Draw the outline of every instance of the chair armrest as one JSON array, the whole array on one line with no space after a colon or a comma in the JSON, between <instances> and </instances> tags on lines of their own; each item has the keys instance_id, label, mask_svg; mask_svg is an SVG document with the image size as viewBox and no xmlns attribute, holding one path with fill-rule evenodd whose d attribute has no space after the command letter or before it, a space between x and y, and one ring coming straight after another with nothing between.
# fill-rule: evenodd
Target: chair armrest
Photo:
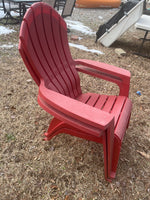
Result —
<instances>
[{"instance_id":1,"label":"chair armrest","mask_svg":"<svg viewBox=\"0 0 150 200\"><path fill-rule=\"evenodd\" d=\"M120 88L120 92L119 95L122 96L127 96L127 98L129 94L130 78L130 72L127 70L117 67L107 64L96 61L80 59L76 60L75 61L76 69L80 72L82 72L99 78L112 82L116 83L119 87ZM77 66L78 65L80 66Z\"/></svg>"},{"instance_id":2,"label":"chair armrest","mask_svg":"<svg viewBox=\"0 0 150 200\"><path fill-rule=\"evenodd\" d=\"M114 127L114 117L113 115L106 112L92 107L76 100L46 88L42 79L39 87L38 102L41 107L54 116L62 121L82 130L94 135L98 137L102 135L102 132L111 126L111 128Z\"/></svg>"}]
</instances>

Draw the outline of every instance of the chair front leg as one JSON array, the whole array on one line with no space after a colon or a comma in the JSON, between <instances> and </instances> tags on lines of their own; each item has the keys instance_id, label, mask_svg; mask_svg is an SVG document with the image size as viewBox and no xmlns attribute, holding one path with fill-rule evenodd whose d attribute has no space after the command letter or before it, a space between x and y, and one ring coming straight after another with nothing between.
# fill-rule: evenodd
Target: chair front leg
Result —
<instances>
[{"instance_id":1,"label":"chair front leg","mask_svg":"<svg viewBox=\"0 0 150 200\"><path fill-rule=\"evenodd\" d=\"M115 179L116 173L116 172L118 164L119 158L121 147L122 142L121 141L118 137L115 136L114 139L113 153L112 162L112 174L114 177Z\"/></svg>"},{"instance_id":2,"label":"chair front leg","mask_svg":"<svg viewBox=\"0 0 150 200\"><path fill-rule=\"evenodd\" d=\"M47 132L43 134L45 135L44 141L45 140L49 140L53 138L54 136L58 134L57 131L62 124L63 122L54 117L51 121Z\"/></svg>"},{"instance_id":3,"label":"chair front leg","mask_svg":"<svg viewBox=\"0 0 150 200\"><path fill-rule=\"evenodd\" d=\"M103 143L104 159L104 164L105 178L107 181L111 182L112 179L116 177L115 176L112 170L112 165L113 155L114 139L114 122L112 122L109 127L106 131L106 132L103 137Z\"/></svg>"}]
</instances>

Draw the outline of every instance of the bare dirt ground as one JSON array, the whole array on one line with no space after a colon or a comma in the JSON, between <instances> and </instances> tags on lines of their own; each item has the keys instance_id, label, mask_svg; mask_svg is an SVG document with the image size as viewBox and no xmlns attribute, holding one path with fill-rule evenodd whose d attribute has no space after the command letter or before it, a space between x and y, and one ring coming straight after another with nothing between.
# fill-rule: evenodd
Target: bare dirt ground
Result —
<instances>
[{"instance_id":1,"label":"bare dirt ground","mask_svg":"<svg viewBox=\"0 0 150 200\"><path fill-rule=\"evenodd\" d=\"M50 120L52 117L38 106L37 101L37 96L38 88L27 71L18 52L16 44L18 44L19 26L8 26L16 29L16 32L6 35L0 35L0 45L7 44L14 44L14 47L9 49L4 48L0 48L0 147L0 200L117 200L150 200L150 97L150 91L149 87L150 81L150 60L133 54L138 48L141 42L139 39L144 33L133 28L124 34L109 48L104 47L98 43L94 44L95 36L84 36L79 33L71 32L68 36L69 41L84 45L91 49L96 49L105 53L101 55L94 54L71 48L72 58L82 58L95 60L108 63L129 70L132 76L131 78L130 97L133 103L132 115L129 128L126 133L123 143L116 177L111 183L107 183L104 178L103 157L102 145L70 136L63 133L55 137L49 142L42 141L42 134L47 130ZM84 75L80 75L83 92L89 91L101 93L114 94L118 93L118 89L115 85ZM98 29L99 23L94 20L93 13L103 13L103 19L99 22L103 23L105 16L109 17L115 10L107 10L99 9L85 12L84 10L76 11L73 14L73 19L77 20L82 17L82 21L95 31ZM121 48L126 51L126 55L119 57L115 52L115 48ZM81 41L71 41L71 35L83 36ZM150 43L145 43L143 51L150 54ZM137 90L141 92L141 96L136 94Z\"/></svg>"}]
</instances>

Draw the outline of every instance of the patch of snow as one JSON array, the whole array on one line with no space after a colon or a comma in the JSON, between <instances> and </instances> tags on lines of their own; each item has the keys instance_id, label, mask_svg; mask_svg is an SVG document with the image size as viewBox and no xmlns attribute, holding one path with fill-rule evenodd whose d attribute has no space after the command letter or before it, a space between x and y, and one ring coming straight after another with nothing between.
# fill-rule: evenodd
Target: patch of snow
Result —
<instances>
[{"instance_id":1,"label":"patch of snow","mask_svg":"<svg viewBox=\"0 0 150 200\"><path fill-rule=\"evenodd\" d=\"M10 29L6 27L0 25L0 35L4 34L8 34L14 32L16 32L12 29ZM0 10L0 19L4 17L5 15L4 11L2 10ZM19 15L18 14L12 11L11 14L13 16ZM0 4L0 6L1 6L1 5Z\"/></svg>"},{"instance_id":2,"label":"patch of snow","mask_svg":"<svg viewBox=\"0 0 150 200\"><path fill-rule=\"evenodd\" d=\"M1 45L0 48L5 48L10 49L19 45L8 44L8 45L3 44L5 45Z\"/></svg>"},{"instance_id":3,"label":"patch of snow","mask_svg":"<svg viewBox=\"0 0 150 200\"><path fill-rule=\"evenodd\" d=\"M71 47L74 47L84 51L91 52L91 53L104 54L104 53L98 50L93 49L89 49L85 46L71 43L69 43L70 48Z\"/></svg>"},{"instance_id":4,"label":"patch of snow","mask_svg":"<svg viewBox=\"0 0 150 200\"><path fill-rule=\"evenodd\" d=\"M65 20L67 24L67 26L69 29L78 31L86 35L92 35L96 33L94 32L93 31L93 30L83 24L82 22L69 20Z\"/></svg>"},{"instance_id":5,"label":"patch of snow","mask_svg":"<svg viewBox=\"0 0 150 200\"><path fill-rule=\"evenodd\" d=\"M3 10L0 10L0 19L4 17L5 15ZM0 6L1 8L1 4Z\"/></svg>"},{"instance_id":6,"label":"patch of snow","mask_svg":"<svg viewBox=\"0 0 150 200\"><path fill-rule=\"evenodd\" d=\"M16 31L14 30L9 28L3 27L5 26L0 26L0 35L4 34L8 34L14 32Z\"/></svg>"},{"instance_id":7,"label":"patch of snow","mask_svg":"<svg viewBox=\"0 0 150 200\"><path fill-rule=\"evenodd\" d=\"M0 15L0 19L4 17L5 15L4 10L3 12L3 8L2 9L1 7L3 7L2 4L1 2L0 5ZM14 16L18 16L18 13L13 11L11 11L11 15ZM7 2L6 4L6 9L9 9L7 8L9 5ZM8 4L8 5L7 6L7 4Z\"/></svg>"},{"instance_id":8,"label":"patch of snow","mask_svg":"<svg viewBox=\"0 0 150 200\"><path fill-rule=\"evenodd\" d=\"M103 17L102 16L98 16L99 19L103 19Z\"/></svg>"},{"instance_id":9,"label":"patch of snow","mask_svg":"<svg viewBox=\"0 0 150 200\"><path fill-rule=\"evenodd\" d=\"M55 10L59 13L60 16L62 14L62 10L60 9L59 10Z\"/></svg>"},{"instance_id":10,"label":"patch of snow","mask_svg":"<svg viewBox=\"0 0 150 200\"><path fill-rule=\"evenodd\" d=\"M79 36L79 40L82 40L84 38L80 37Z\"/></svg>"}]
</instances>

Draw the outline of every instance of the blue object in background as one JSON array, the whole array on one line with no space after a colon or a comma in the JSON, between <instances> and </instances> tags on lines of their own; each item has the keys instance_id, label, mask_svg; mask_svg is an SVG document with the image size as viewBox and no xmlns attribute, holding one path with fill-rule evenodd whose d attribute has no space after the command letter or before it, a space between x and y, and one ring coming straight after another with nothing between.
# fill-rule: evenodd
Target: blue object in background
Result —
<instances>
[{"instance_id":1,"label":"blue object in background","mask_svg":"<svg viewBox=\"0 0 150 200\"><path fill-rule=\"evenodd\" d=\"M139 91L137 91L136 94L140 96L141 96L141 92Z\"/></svg>"}]
</instances>

